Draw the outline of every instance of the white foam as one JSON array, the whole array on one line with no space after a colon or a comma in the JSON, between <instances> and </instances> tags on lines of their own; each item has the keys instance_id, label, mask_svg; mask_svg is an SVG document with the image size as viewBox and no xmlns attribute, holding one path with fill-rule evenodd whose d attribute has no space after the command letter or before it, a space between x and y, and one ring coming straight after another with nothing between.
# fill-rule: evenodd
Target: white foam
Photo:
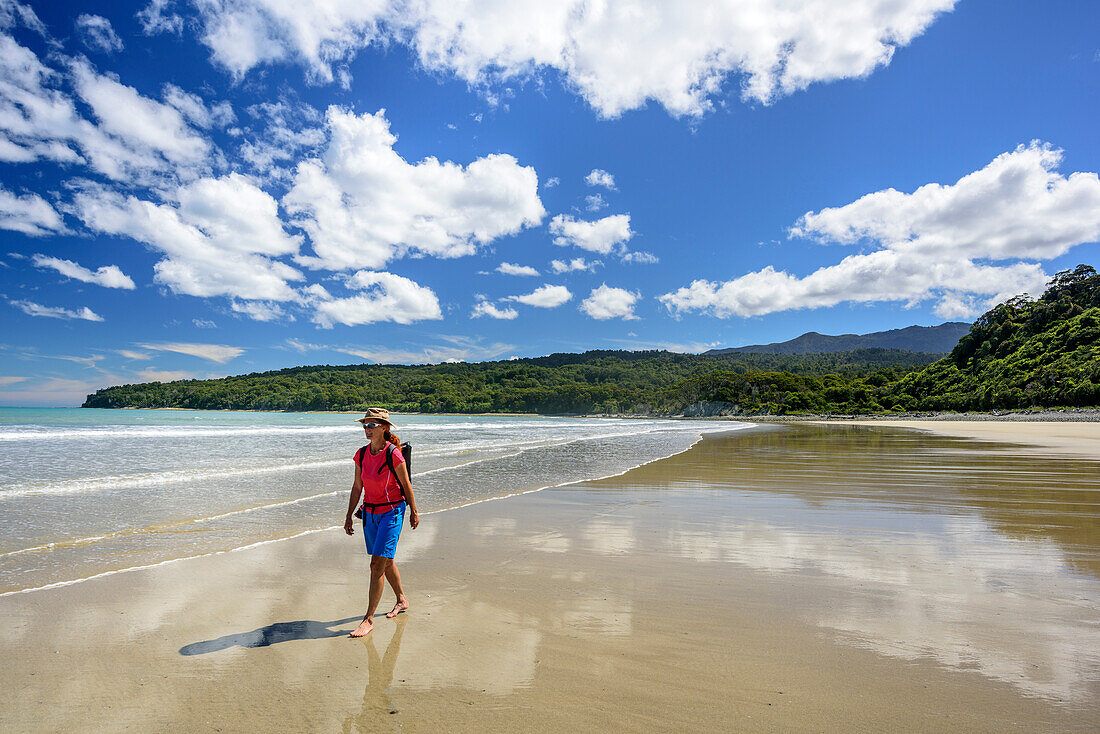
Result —
<instances>
[{"instance_id":1,"label":"white foam","mask_svg":"<svg viewBox=\"0 0 1100 734\"><path fill-rule=\"evenodd\" d=\"M198 483L221 479L333 467L345 464L348 458L283 464L271 463L244 467L203 470L170 470L122 475L98 476L79 479L66 479L60 484L54 483L42 485L12 484L0 491L0 500L31 495L64 495L98 491L143 488L182 483ZM668 431L668 427L647 425L640 430L567 437L556 440L528 439L511 441L471 442L444 445L424 451L418 455L431 457L451 455L455 453L519 448L519 451L491 457L515 456L522 452L594 439L619 438ZM476 459L471 461L416 473L422 475L468 465L485 459Z\"/></svg>"},{"instance_id":2,"label":"white foam","mask_svg":"<svg viewBox=\"0 0 1100 734\"><path fill-rule=\"evenodd\" d=\"M119 574L155 568L185 561L243 551L270 544L290 540L312 534L339 529L338 524L299 532L286 537L265 540L234 548L119 569L98 573L90 576L22 589L0 592L1 597L59 588ZM593 478L585 478L477 500L454 506L422 513L424 515L437 514L488 502L511 498L550 489L593 482L624 475L630 471L680 454L690 450L701 441L704 433L741 430L753 427L757 424L745 423L699 431L697 437L688 447L664 456L659 456L618 472ZM236 514L264 509L271 506L258 506L193 521L200 522ZM340 493L345 490L331 492L284 502L276 505L296 503ZM36 549L26 549L7 554L12 555ZM45 548L56 544L48 544Z\"/></svg>"},{"instance_id":3,"label":"white foam","mask_svg":"<svg viewBox=\"0 0 1100 734\"><path fill-rule=\"evenodd\" d=\"M0 499L30 495L52 494L71 494L93 491L138 488L185 482L198 482L243 476L338 466L347 463L347 459L276 465L268 465L209 471L198 471L180 470L128 475L65 480L64 484L39 486L16 485L0 492Z\"/></svg>"},{"instance_id":4,"label":"white foam","mask_svg":"<svg viewBox=\"0 0 1100 734\"><path fill-rule=\"evenodd\" d=\"M193 427L173 425L154 425L148 426L91 428L85 429L62 429L43 427L36 429L23 428L11 430L0 430L0 441L147 438L166 439L239 436L320 435L358 432L355 426L257 426L211 427Z\"/></svg>"}]
</instances>

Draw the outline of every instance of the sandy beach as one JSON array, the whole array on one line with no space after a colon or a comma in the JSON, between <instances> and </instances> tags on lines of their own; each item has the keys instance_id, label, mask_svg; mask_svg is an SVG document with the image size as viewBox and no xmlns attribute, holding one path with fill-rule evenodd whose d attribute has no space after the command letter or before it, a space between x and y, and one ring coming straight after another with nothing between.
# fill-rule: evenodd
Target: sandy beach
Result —
<instances>
[{"instance_id":1,"label":"sandy beach","mask_svg":"<svg viewBox=\"0 0 1100 734\"><path fill-rule=\"evenodd\" d=\"M1095 458L1100 458L1100 421L1029 421L959 420L900 420L880 419L858 420L814 421L830 425L849 425L905 428L945 435L1003 443L1006 450L1062 454Z\"/></svg>"},{"instance_id":2,"label":"sandy beach","mask_svg":"<svg viewBox=\"0 0 1100 734\"><path fill-rule=\"evenodd\" d=\"M1036 424L844 425L769 426L706 438L689 451L616 477L427 515L420 529L403 534L398 557L413 608L360 641L346 638L365 608L367 561L358 535L350 540L339 530L0 599L0 684L6 692L0 723L8 731L511 731L1094 731L1100 714L1100 533L1096 427L1055 432Z\"/></svg>"}]
</instances>

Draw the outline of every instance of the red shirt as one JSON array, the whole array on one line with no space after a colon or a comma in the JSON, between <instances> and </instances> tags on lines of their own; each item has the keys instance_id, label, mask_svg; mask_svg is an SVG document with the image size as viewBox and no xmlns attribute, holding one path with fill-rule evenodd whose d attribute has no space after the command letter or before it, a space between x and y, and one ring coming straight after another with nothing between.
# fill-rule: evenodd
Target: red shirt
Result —
<instances>
[{"instance_id":1,"label":"red shirt","mask_svg":"<svg viewBox=\"0 0 1100 734\"><path fill-rule=\"evenodd\" d=\"M374 456L368 447L356 452L355 458L359 463L361 451L364 455L361 462L361 472L363 491L361 499L363 503L376 505L388 502L398 502L403 500L403 494L397 478L386 465L385 457L387 449L383 448L381 452ZM392 462L395 468L405 461L401 450L394 446L392 452ZM386 513L394 509L397 504L368 508L372 514Z\"/></svg>"}]
</instances>

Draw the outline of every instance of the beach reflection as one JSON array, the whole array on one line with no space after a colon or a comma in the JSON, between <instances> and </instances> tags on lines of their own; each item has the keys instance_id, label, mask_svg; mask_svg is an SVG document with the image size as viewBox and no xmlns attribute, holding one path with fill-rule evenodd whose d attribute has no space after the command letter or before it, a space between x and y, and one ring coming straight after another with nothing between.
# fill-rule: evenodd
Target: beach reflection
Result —
<instances>
[{"instance_id":1,"label":"beach reflection","mask_svg":"<svg viewBox=\"0 0 1100 734\"><path fill-rule=\"evenodd\" d=\"M831 631L840 641L904 659L930 657L949 667L975 671L1044 698L1083 702L1090 697L1100 665L1100 549L1097 542L1100 481L1096 461L1015 456L1007 446L885 430L798 427L701 445L695 451L590 487L606 489L660 486L669 510L661 515L668 528L654 538L658 551L694 561L737 564L760 572L821 585L820 603L805 605L805 620ZM629 546L625 524L589 523L586 547L609 555Z\"/></svg>"},{"instance_id":2,"label":"beach reflection","mask_svg":"<svg viewBox=\"0 0 1100 734\"><path fill-rule=\"evenodd\" d=\"M416 612L419 622L430 629L430 634L411 635L405 642L406 652L398 675L404 689L415 690L459 688L496 695L506 695L531 684L535 674L540 635L534 621L517 612L473 598L468 592L455 591L430 604L422 605Z\"/></svg>"},{"instance_id":3,"label":"beach reflection","mask_svg":"<svg viewBox=\"0 0 1100 734\"><path fill-rule=\"evenodd\" d=\"M601 590L599 597L577 599L571 603L563 605L556 617L553 627L557 632L580 633L596 636L629 636L633 631L633 604L630 599L619 597L605 590Z\"/></svg>"},{"instance_id":4,"label":"beach reflection","mask_svg":"<svg viewBox=\"0 0 1100 734\"><path fill-rule=\"evenodd\" d=\"M841 594L830 595L828 602L805 612L808 621L839 632L845 641L892 656L912 659L928 655L949 666L971 669L1044 697L1080 700L1089 695L1088 681L1100 667L1100 631L1097 627L1097 582L1072 570L1060 549L1049 541L1013 539L1000 534L978 518L946 520L938 533L921 530L884 532L874 527L878 511L866 511L868 526L834 531L807 530L750 520L743 525L707 532L695 528L672 533L666 551L693 559L734 563L772 573L818 573ZM897 525L897 516L882 519Z\"/></svg>"},{"instance_id":5,"label":"beach reflection","mask_svg":"<svg viewBox=\"0 0 1100 734\"><path fill-rule=\"evenodd\" d=\"M360 732L375 732L385 730L397 731L401 729L400 721L395 717L401 713L390 690L394 677L395 668L400 652L402 636L408 620L407 616L400 616L397 620L392 636L382 657L378 653L373 634L364 638L362 643L366 650L368 661L368 681L364 691L361 709L357 715L349 715L342 725L342 731L347 734L353 731Z\"/></svg>"}]
</instances>

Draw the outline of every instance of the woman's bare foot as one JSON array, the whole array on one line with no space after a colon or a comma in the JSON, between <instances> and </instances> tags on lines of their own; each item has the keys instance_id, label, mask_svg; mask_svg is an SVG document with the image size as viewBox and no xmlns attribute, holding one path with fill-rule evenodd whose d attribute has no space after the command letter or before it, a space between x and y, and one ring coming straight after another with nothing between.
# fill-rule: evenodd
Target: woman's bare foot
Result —
<instances>
[{"instance_id":1,"label":"woman's bare foot","mask_svg":"<svg viewBox=\"0 0 1100 734\"><path fill-rule=\"evenodd\" d=\"M363 637L370 633L373 629L373 622L369 615L364 619L354 631L349 634L349 638L356 638Z\"/></svg>"},{"instance_id":2,"label":"woman's bare foot","mask_svg":"<svg viewBox=\"0 0 1100 734\"><path fill-rule=\"evenodd\" d=\"M407 598L403 597L398 599L391 611L385 615L388 620L396 617L401 613L405 611L410 607Z\"/></svg>"}]
</instances>

